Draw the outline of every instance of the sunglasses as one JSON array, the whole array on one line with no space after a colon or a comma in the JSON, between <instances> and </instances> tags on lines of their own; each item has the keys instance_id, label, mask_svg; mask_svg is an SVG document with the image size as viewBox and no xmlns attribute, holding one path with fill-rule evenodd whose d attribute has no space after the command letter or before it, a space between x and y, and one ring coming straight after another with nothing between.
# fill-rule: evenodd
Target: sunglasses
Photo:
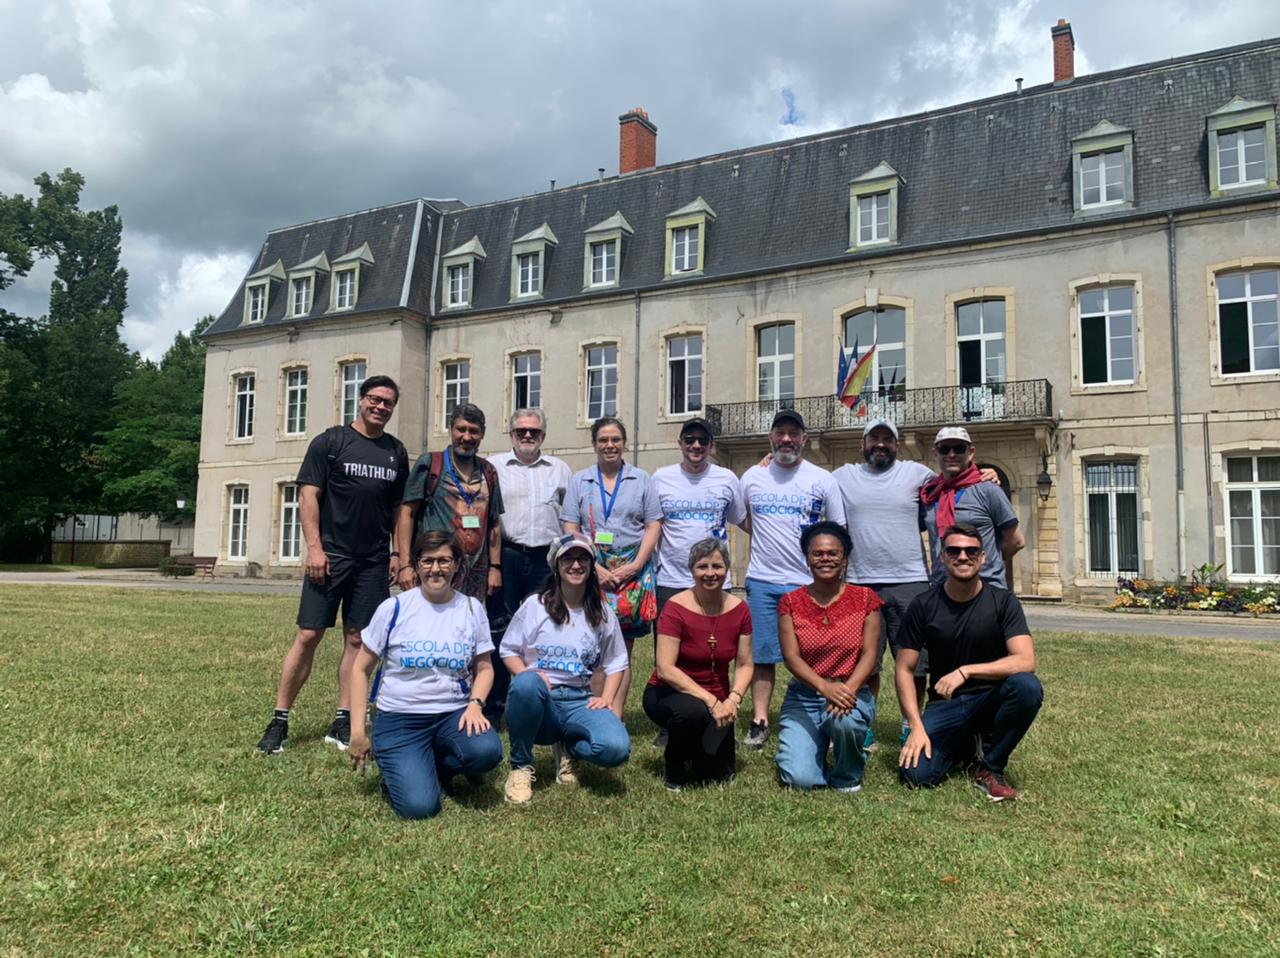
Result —
<instances>
[{"instance_id":1,"label":"sunglasses","mask_svg":"<svg viewBox=\"0 0 1280 958\"><path fill-rule=\"evenodd\" d=\"M960 455L966 453L969 449L968 445L961 444L957 445L946 444L936 446L937 451L941 454L946 455Z\"/></svg>"},{"instance_id":2,"label":"sunglasses","mask_svg":"<svg viewBox=\"0 0 1280 958\"><path fill-rule=\"evenodd\" d=\"M521 437L529 437L536 438L543 435L543 430L536 428L530 428L518 427L512 430L512 433Z\"/></svg>"},{"instance_id":3,"label":"sunglasses","mask_svg":"<svg viewBox=\"0 0 1280 958\"><path fill-rule=\"evenodd\" d=\"M947 557L952 558L958 558L962 556L976 558L984 552L981 546L945 546L943 550Z\"/></svg>"},{"instance_id":4,"label":"sunglasses","mask_svg":"<svg viewBox=\"0 0 1280 958\"><path fill-rule=\"evenodd\" d=\"M681 442L688 446L708 447L712 441L709 437L696 435L682 437Z\"/></svg>"}]
</instances>

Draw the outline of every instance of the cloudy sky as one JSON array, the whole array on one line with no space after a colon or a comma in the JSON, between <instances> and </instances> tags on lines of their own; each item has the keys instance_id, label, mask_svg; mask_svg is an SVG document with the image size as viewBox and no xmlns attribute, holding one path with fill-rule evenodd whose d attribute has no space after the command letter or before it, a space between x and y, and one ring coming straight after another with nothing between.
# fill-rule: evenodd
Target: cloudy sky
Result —
<instances>
[{"instance_id":1,"label":"cloudy sky","mask_svg":"<svg viewBox=\"0 0 1280 958\"><path fill-rule=\"evenodd\" d=\"M594 178L597 166L617 173L617 115L643 105L657 125L660 163L926 109L1009 90L1019 75L1031 86L1051 79L1050 26L1064 16L1074 25L1077 75L1280 35L1280 5L1253 0L1132 2L1118 0L986 2L836 0L612 3L608 0L319 2L187 2L183 0L0 0L0 193L32 193L36 174L72 166L88 178L82 206L118 205L125 224L124 258L131 277L124 335L132 347L155 358L202 314L221 312L268 229L420 196L488 201ZM46 310L48 267L2 295L5 308L26 315Z\"/></svg>"}]
</instances>

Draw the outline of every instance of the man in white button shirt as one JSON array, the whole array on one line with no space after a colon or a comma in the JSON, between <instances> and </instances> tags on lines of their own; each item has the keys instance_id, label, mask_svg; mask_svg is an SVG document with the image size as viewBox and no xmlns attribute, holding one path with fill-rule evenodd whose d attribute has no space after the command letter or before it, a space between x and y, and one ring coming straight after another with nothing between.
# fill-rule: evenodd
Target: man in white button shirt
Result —
<instances>
[{"instance_id":1,"label":"man in white button shirt","mask_svg":"<svg viewBox=\"0 0 1280 958\"><path fill-rule=\"evenodd\" d=\"M538 408L522 408L514 412L510 421L511 453L494 456L491 460L498 472L504 507L502 555L503 581L500 609L490 608L491 618L498 618L494 613L501 612L503 621L512 615L527 596L537 591L549 573L547 558L550 543L562 536L559 515L572 474L568 465L558 458L542 454L541 449L546 433L546 415ZM503 664L495 660L495 681L489 699L493 712L500 714L505 701L510 675Z\"/></svg>"}]
</instances>

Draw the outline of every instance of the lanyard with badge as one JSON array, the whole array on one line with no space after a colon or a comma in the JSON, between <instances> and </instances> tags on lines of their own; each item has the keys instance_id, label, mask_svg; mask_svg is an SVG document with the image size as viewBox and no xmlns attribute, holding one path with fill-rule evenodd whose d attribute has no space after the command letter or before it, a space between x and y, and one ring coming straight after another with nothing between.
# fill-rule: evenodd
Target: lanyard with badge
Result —
<instances>
[{"instance_id":1,"label":"lanyard with badge","mask_svg":"<svg viewBox=\"0 0 1280 958\"><path fill-rule=\"evenodd\" d=\"M607 494L602 472L597 463L597 476L602 505L603 523L607 524L615 505L623 480L623 469L620 469L615 480L614 488L612 494ZM614 544L614 533L599 528L595 533L595 543L599 545L610 546Z\"/></svg>"},{"instance_id":2,"label":"lanyard with badge","mask_svg":"<svg viewBox=\"0 0 1280 958\"><path fill-rule=\"evenodd\" d=\"M479 529L481 525L479 516L470 512L479 493L469 493L459 475L455 469L452 460L451 449L446 449L444 455L444 463L449 476L453 483L458 494L463 500L468 512L461 517L462 529Z\"/></svg>"}]
</instances>

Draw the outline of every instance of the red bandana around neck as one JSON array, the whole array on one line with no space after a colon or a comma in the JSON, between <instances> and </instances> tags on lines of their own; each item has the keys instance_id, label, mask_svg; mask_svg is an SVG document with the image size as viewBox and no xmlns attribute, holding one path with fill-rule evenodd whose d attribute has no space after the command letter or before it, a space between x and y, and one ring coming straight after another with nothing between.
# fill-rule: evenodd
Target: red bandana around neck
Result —
<instances>
[{"instance_id":1,"label":"red bandana around neck","mask_svg":"<svg viewBox=\"0 0 1280 958\"><path fill-rule=\"evenodd\" d=\"M940 475L922 485L920 492L920 500L926 507L936 504L936 523L937 535L941 538L951 526L955 524L955 490L977 484L982 481L981 475L976 465L971 462L966 469L950 480Z\"/></svg>"}]
</instances>

